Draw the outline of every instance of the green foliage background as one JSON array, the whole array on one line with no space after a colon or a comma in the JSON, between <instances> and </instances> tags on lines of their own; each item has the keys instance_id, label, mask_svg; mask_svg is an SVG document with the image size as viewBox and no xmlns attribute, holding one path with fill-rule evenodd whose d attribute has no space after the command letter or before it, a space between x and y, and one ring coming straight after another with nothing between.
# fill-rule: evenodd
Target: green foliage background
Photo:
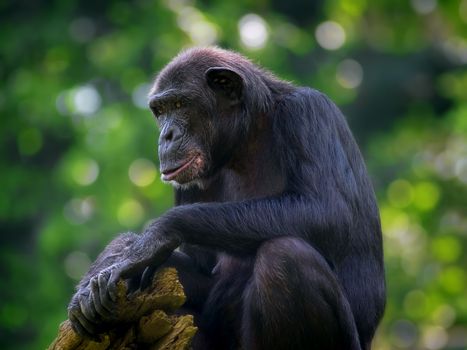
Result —
<instances>
[{"instance_id":1,"label":"green foliage background","mask_svg":"<svg viewBox=\"0 0 467 350\"><path fill-rule=\"evenodd\" d=\"M212 43L239 51L286 79L323 90L342 107L364 153L378 194L384 231L388 290L387 310L375 342L375 349L467 349L466 243L467 222L467 0L383 0L379 1L355 0L304 1L294 0L236 0L36 1L13 1L0 1L0 269L2 273L0 295L0 345L2 349L38 349L46 347L54 337L59 323L66 318L66 305L79 278L106 243L118 232L130 230L140 231L147 221L159 215L172 205L171 190L158 181L156 151L157 128L145 104L145 93L156 72L184 47ZM254 13L259 17L249 17L269 34L262 48L247 46L238 29L245 28L245 15ZM324 22L332 20L326 41L341 42L334 50L324 49L317 30Z\"/></svg>"}]
</instances>

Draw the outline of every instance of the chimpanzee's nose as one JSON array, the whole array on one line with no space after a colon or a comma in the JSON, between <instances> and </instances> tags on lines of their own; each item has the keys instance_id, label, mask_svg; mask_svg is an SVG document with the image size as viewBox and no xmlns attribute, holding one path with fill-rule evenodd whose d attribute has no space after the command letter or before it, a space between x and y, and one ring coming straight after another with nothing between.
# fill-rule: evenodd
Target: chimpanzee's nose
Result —
<instances>
[{"instance_id":1,"label":"chimpanzee's nose","mask_svg":"<svg viewBox=\"0 0 467 350\"><path fill-rule=\"evenodd\" d=\"M160 135L159 140L159 147L166 151L170 151L174 148L178 146L181 141L183 134L182 130L179 126L175 124L171 124L163 128Z\"/></svg>"}]
</instances>

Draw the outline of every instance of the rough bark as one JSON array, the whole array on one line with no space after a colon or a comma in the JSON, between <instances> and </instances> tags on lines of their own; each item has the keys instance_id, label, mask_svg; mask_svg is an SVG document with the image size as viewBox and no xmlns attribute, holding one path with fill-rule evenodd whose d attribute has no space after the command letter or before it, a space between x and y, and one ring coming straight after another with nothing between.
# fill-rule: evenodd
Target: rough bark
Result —
<instances>
[{"instance_id":1,"label":"rough bark","mask_svg":"<svg viewBox=\"0 0 467 350\"><path fill-rule=\"evenodd\" d=\"M128 296L125 283L121 281L118 286L117 315L118 322L113 329L100 335L97 341L81 337L73 331L69 320L64 321L60 326L58 336L50 346L48 350L106 350L129 349L172 350L184 350L190 348L191 341L197 329L193 323L193 317L189 315L176 316L171 314L177 309L181 307L186 300L181 284L179 283L176 270L172 268L167 268L158 272L154 277L151 287Z\"/></svg>"}]
</instances>

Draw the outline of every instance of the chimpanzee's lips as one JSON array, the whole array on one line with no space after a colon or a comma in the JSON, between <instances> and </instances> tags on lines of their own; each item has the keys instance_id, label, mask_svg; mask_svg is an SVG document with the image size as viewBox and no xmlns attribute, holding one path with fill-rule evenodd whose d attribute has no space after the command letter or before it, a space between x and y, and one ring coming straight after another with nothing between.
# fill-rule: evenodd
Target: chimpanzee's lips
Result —
<instances>
[{"instance_id":1,"label":"chimpanzee's lips","mask_svg":"<svg viewBox=\"0 0 467 350\"><path fill-rule=\"evenodd\" d=\"M198 156L194 156L184 163L179 166L176 167L168 170L163 170L162 173L162 180L165 181L170 181L177 177L178 173L179 174L188 168L194 161L197 157Z\"/></svg>"}]
</instances>

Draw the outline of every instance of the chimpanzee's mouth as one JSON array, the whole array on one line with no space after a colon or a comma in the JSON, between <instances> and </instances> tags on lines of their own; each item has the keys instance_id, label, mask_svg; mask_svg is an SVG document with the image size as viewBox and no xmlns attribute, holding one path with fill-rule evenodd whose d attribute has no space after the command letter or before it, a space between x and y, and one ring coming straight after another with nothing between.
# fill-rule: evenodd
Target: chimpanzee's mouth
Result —
<instances>
[{"instance_id":1,"label":"chimpanzee's mouth","mask_svg":"<svg viewBox=\"0 0 467 350\"><path fill-rule=\"evenodd\" d=\"M181 173L185 170L189 168L192 163L194 162L197 157L197 155L196 155L184 163L174 168L166 170L161 171L162 175L162 180L165 181L170 181L174 179Z\"/></svg>"}]
</instances>

